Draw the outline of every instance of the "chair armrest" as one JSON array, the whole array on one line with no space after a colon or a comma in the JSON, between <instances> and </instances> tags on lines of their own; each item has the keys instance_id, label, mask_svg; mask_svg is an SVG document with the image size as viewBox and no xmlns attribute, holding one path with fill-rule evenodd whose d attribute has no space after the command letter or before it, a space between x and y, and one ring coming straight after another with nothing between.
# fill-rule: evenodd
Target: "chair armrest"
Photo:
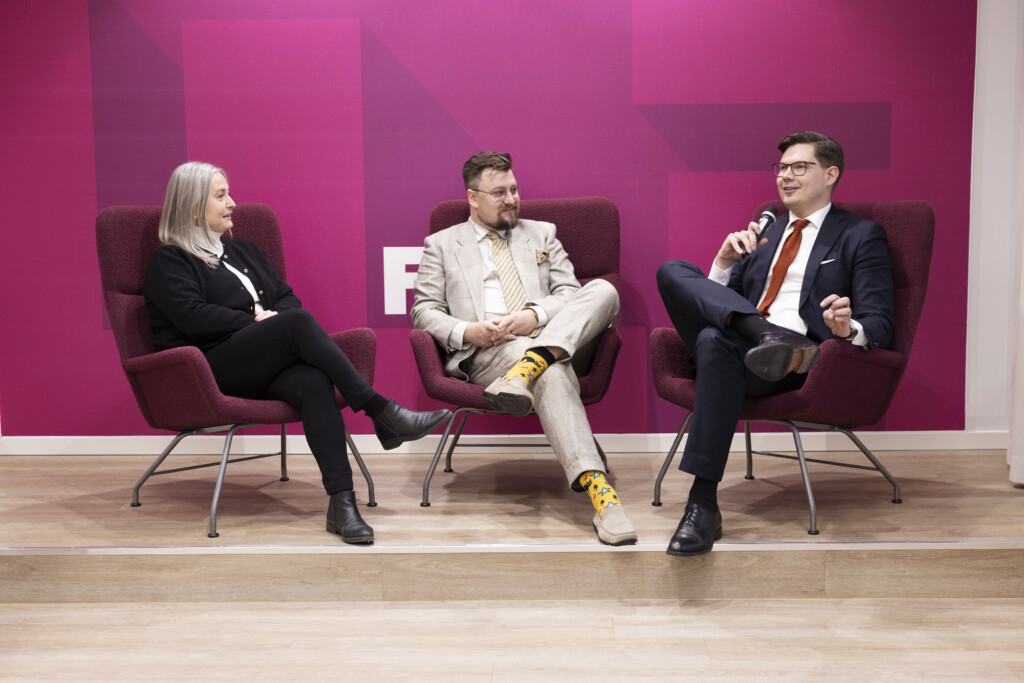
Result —
<instances>
[{"instance_id":1,"label":"chair armrest","mask_svg":"<svg viewBox=\"0 0 1024 683\"><path fill-rule=\"evenodd\" d=\"M123 363L123 367L144 417L151 426L161 429L183 430L199 426L209 426L210 417L222 403L224 397L220 392L206 358L198 348L193 346L184 346L127 359Z\"/></svg>"},{"instance_id":2,"label":"chair armrest","mask_svg":"<svg viewBox=\"0 0 1024 683\"><path fill-rule=\"evenodd\" d=\"M662 377L678 379L692 379L688 364L690 353L674 328L661 327L652 330L649 341L649 350L653 373L655 378Z\"/></svg>"},{"instance_id":3,"label":"chair armrest","mask_svg":"<svg viewBox=\"0 0 1024 683\"><path fill-rule=\"evenodd\" d=\"M415 329L410 331L409 337L417 367L421 378L436 377L445 377L443 363L440 348L430 334L423 330Z\"/></svg>"},{"instance_id":4,"label":"chair armrest","mask_svg":"<svg viewBox=\"0 0 1024 683\"><path fill-rule=\"evenodd\" d=\"M618 354L622 345L622 336L618 325L613 324L602 332L590 363L590 367L586 374L579 377L581 399L586 406L601 400L608 390Z\"/></svg>"},{"instance_id":5,"label":"chair armrest","mask_svg":"<svg viewBox=\"0 0 1024 683\"><path fill-rule=\"evenodd\" d=\"M484 387L447 376L444 369L441 349L427 331L413 329L409 336L422 385L427 395L436 400L481 410L490 410L490 407L482 397Z\"/></svg>"},{"instance_id":6,"label":"chair armrest","mask_svg":"<svg viewBox=\"0 0 1024 683\"><path fill-rule=\"evenodd\" d=\"M351 361L359 373L368 383L373 384L375 374L376 335L372 329L365 327L361 327L333 333L330 336Z\"/></svg>"}]
</instances>

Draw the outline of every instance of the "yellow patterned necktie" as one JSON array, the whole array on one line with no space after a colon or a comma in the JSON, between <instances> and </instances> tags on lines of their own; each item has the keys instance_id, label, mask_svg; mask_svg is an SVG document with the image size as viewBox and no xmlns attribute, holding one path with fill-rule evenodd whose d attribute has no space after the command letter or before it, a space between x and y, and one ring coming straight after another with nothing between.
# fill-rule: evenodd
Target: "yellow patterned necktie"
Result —
<instances>
[{"instance_id":1,"label":"yellow patterned necktie","mask_svg":"<svg viewBox=\"0 0 1024 683\"><path fill-rule=\"evenodd\" d=\"M491 242L491 254L500 282L509 314L517 312L526 305L526 295L508 247L496 232L488 231L486 236Z\"/></svg>"}]
</instances>

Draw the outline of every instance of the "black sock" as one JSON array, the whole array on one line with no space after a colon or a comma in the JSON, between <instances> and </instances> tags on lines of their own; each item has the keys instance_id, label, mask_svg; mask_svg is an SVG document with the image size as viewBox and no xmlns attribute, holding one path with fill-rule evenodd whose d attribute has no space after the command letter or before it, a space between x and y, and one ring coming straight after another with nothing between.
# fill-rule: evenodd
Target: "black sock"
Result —
<instances>
[{"instance_id":1,"label":"black sock","mask_svg":"<svg viewBox=\"0 0 1024 683\"><path fill-rule=\"evenodd\" d=\"M545 347L533 347L526 350L535 353L545 360L549 366L557 362L553 354Z\"/></svg>"},{"instance_id":2,"label":"black sock","mask_svg":"<svg viewBox=\"0 0 1024 683\"><path fill-rule=\"evenodd\" d=\"M729 326L744 338L758 344L762 335L768 332L775 331L778 327L767 321L761 314L745 314L733 313L731 319Z\"/></svg>"},{"instance_id":3,"label":"black sock","mask_svg":"<svg viewBox=\"0 0 1024 683\"><path fill-rule=\"evenodd\" d=\"M718 510L717 495L718 482L695 476L689 494L688 503L695 503L714 512Z\"/></svg>"},{"instance_id":4,"label":"black sock","mask_svg":"<svg viewBox=\"0 0 1024 683\"><path fill-rule=\"evenodd\" d=\"M390 401L379 394L375 394L361 409L368 417L372 418L376 417L387 408Z\"/></svg>"}]
</instances>

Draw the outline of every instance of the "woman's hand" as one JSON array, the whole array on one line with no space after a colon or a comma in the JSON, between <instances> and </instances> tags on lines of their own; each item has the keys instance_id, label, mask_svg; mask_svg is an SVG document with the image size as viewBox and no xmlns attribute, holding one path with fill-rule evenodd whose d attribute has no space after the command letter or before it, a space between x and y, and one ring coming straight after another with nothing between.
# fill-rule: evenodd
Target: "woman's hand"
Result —
<instances>
[{"instance_id":1,"label":"woman's hand","mask_svg":"<svg viewBox=\"0 0 1024 683\"><path fill-rule=\"evenodd\" d=\"M255 317L255 321L258 322L277 315L277 311L265 311L258 312Z\"/></svg>"}]
</instances>

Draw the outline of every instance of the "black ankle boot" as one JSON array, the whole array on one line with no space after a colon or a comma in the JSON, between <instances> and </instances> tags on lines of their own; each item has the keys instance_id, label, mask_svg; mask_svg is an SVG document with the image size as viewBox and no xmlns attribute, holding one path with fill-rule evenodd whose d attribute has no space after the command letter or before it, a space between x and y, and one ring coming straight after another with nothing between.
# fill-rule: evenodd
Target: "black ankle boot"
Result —
<instances>
[{"instance_id":1,"label":"black ankle boot","mask_svg":"<svg viewBox=\"0 0 1024 683\"><path fill-rule=\"evenodd\" d=\"M374 533L372 528L364 522L360 515L353 490L346 490L331 495L326 520L326 531L340 535L345 543L356 544L372 544L374 540Z\"/></svg>"},{"instance_id":2,"label":"black ankle boot","mask_svg":"<svg viewBox=\"0 0 1024 683\"><path fill-rule=\"evenodd\" d=\"M394 449L404 442L419 439L428 434L439 426L450 417L451 411L445 409L433 411L412 411L391 400L385 410L372 419L376 434L384 449L389 450Z\"/></svg>"}]
</instances>

